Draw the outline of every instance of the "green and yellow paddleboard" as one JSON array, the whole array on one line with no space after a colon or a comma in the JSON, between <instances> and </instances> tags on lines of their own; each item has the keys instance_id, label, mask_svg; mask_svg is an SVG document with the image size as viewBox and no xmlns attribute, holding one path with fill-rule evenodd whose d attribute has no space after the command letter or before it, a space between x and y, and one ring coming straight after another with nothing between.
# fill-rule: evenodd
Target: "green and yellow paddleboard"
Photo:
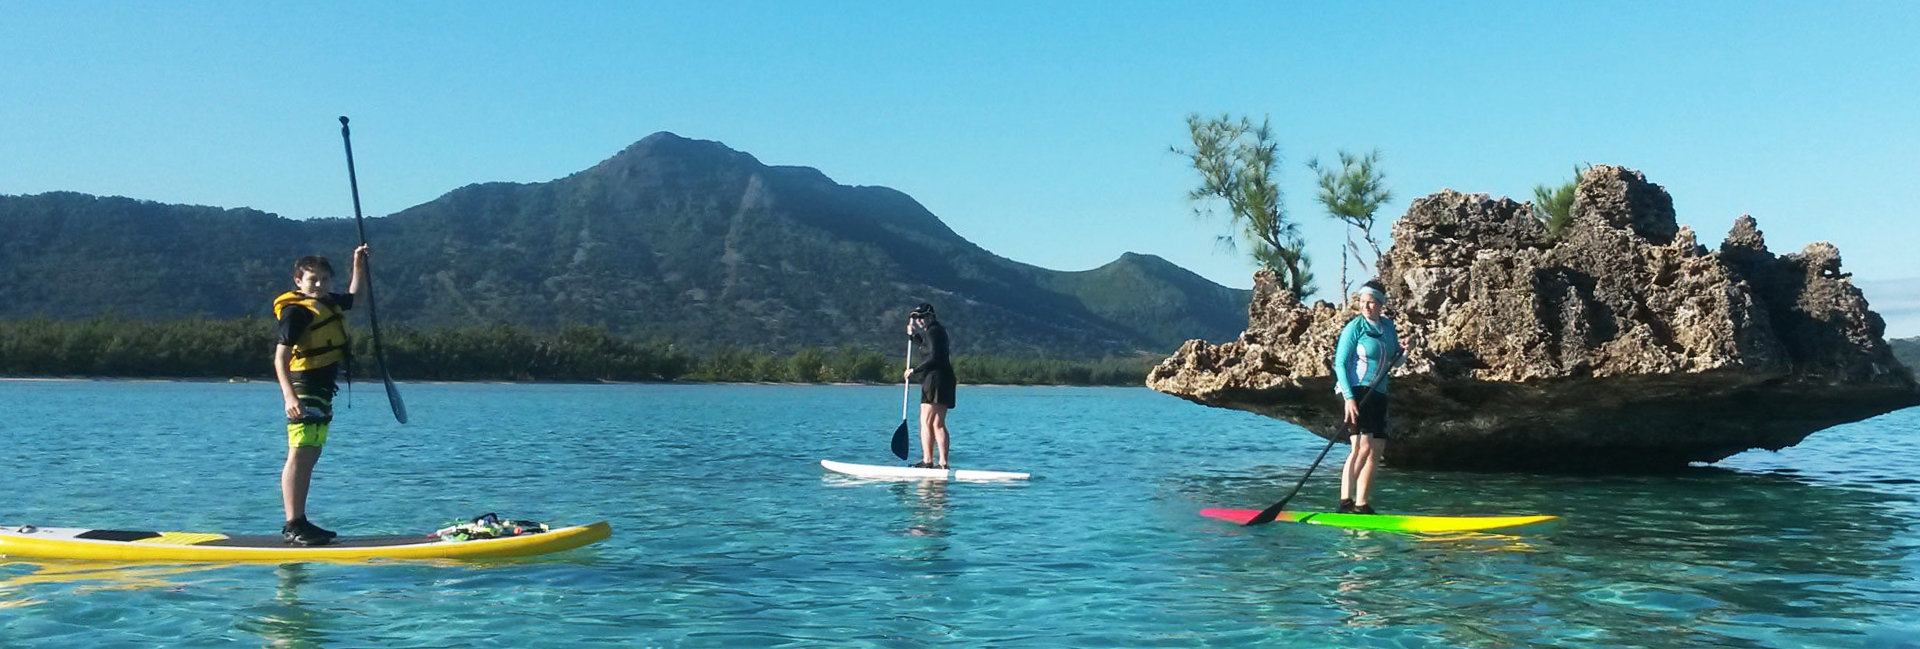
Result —
<instances>
[{"instance_id":1,"label":"green and yellow paddleboard","mask_svg":"<svg viewBox=\"0 0 1920 649\"><path fill-rule=\"evenodd\" d=\"M1542 515L1516 516L1417 516L1370 514L1348 514L1317 512L1294 512L1282 511L1274 521L1312 524L1352 529L1424 534L1466 532L1512 531L1522 528L1543 528L1561 521L1558 516ZM1208 508L1200 511L1200 515L1244 525L1258 514L1261 510Z\"/></svg>"}]
</instances>

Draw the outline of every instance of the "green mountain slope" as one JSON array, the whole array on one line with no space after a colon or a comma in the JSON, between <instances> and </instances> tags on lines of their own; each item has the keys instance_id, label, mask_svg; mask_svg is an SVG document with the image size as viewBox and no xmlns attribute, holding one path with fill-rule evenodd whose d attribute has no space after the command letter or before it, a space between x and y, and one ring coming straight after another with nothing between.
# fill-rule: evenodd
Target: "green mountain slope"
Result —
<instances>
[{"instance_id":1,"label":"green mountain slope","mask_svg":"<svg viewBox=\"0 0 1920 649\"><path fill-rule=\"evenodd\" d=\"M842 186L811 168L768 166L722 145L659 132L587 170L544 184L471 184L424 204L368 222L382 319L429 327L501 322L553 329L571 323L601 325L620 334L671 339L690 346L729 345L778 351L814 346L898 344L906 310L919 301L933 302L955 335L955 353L1069 356L1169 351L1188 338L1228 339L1243 328L1248 292L1221 287L1156 257L1128 254L1102 268L1079 272L1052 271L999 257L961 238L910 197L888 188ZM285 268L300 254L319 252L342 262L356 238L350 220L294 221L251 210L184 206L56 193L0 199L0 230L12 234L0 247L0 317L46 316L71 319L109 312L136 318L265 316L270 296L287 285Z\"/></svg>"},{"instance_id":2,"label":"green mountain slope","mask_svg":"<svg viewBox=\"0 0 1920 649\"><path fill-rule=\"evenodd\" d=\"M1901 339L1889 339L1888 341L1897 360L1916 373L1920 373L1920 337Z\"/></svg>"}]
</instances>

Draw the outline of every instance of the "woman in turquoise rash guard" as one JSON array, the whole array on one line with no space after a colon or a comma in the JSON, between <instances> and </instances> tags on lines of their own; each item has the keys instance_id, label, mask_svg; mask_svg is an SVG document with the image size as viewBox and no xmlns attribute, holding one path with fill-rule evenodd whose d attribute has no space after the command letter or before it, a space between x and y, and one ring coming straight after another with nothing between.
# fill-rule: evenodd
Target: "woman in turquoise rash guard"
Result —
<instances>
[{"instance_id":1,"label":"woman in turquoise rash guard","mask_svg":"<svg viewBox=\"0 0 1920 649\"><path fill-rule=\"evenodd\" d=\"M1387 300L1383 286L1378 280L1369 280L1354 294L1352 305L1357 314L1342 329L1334 357L1336 390L1344 401L1344 423L1350 433L1350 450L1342 471L1338 513L1374 514L1369 500L1375 470L1388 438L1388 363L1404 360L1404 345L1399 341L1393 321L1381 315ZM1370 384L1374 394L1368 398Z\"/></svg>"}]
</instances>

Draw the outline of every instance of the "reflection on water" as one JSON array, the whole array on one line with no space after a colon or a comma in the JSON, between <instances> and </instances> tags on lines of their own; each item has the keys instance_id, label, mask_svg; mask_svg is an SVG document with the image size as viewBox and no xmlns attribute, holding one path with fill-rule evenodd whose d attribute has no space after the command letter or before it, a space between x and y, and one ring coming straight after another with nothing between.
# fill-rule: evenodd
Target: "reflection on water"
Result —
<instances>
[{"instance_id":1,"label":"reflection on water","mask_svg":"<svg viewBox=\"0 0 1920 649\"><path fill-rule=\"evenodd\" d=\"M1384 480L1382 502L1419 504L1421 514L1559 514L1568 520L1546 535L1411 536L1283 524L1227 530L1243 540L1197 560L1229 562L1235 567L1224 572L1268 623L1334 642L1376 641L1379 628L1451 646L1773 646L1783 638L1861 631L1886 622L1875 597L1913 581L1898 547L1911 547L1910 520L1897 514L1916 501L1908 496L1829 487L1795 477L1698 468L1679 475L1623 478L1460 475L1404 471ZM1263 502L1287 486L1281 481L1191 475L1168 485L1174 491L1233 504ZM1295 618L1292 611L1331 605L1345 631L1325 630L1326 620ZM1537 621L1547 615L1561 626L1547 639Z\"/></svg>"},{"instance_id":2,"label":"reflection on water","mask_svg":"<svg viewBox=\"0 0 1920 649\"><path fill-rule=\"evenodd\" d=\"M206 565L161 565L84 561L44 560L16 560L0 565L0 609L35 605L45 600L31 597L8 599L10 593L24 592L28 586L56 584L70 586L67 593L80 596L91 590L128 590L172 587L177 583L168 577L209 570L217 567Z\"/></svg>"},{"instance_id":3,"label":"reflection on water","mask_svg":"<svg viewBox=\"0 0 1920 649\"><path fill-rule=\"evenodd\" d=\"M551 557L469 564L370 563L189 567L0 562L0 646L510 646L521 640L550 646L1245 647L1912 647L1920 601L1920 409L1821 433L1788 452L1736 455L1712 469L1625 478L1383 472L1375 504L1386 512L1440 515L1559 514L1567 520L1552 532L1417 536L1279 523L1248 529L1197 516L1200 507L1263 507L1285 493L1324 441L1253 415L1202 408L1144 390L976 387L970 392L965 453L1038 476L1022 484L863 481L824 474L818 459L884 460L898 387L417 385L407 391L415 419L401 428L380 408L347 409L316 482L313 506L351 535L413 532L482 510L562 523L610 519L616 536L590 549ZM79 383L0 385L0 431L10 453L0 454L0 524L259 531L276 527L284 434L272 428L272 385ZM1326 472L1297 498L1301 509L1331 509L1338 482ZM109 445L76 431L115 430Z\"/></svg>"},{"instance_id":4,"label":"reflection on water","mask_svg":"<svg viewBox=\"0 0 1920 649\"><path fill-rule=\"evenodd\" d=\"M190 587L219 571L252 571L265 568L257 565L231 566L211 564L180 565L51 560L0 563L0 609L44 604L56 598L64 602L84 601L94 593L106 591L176 591ZM300 587L310 579L307 565L288 564L271 568L278 583L270 603L250 607L235 624L236 628L259 636L271 647L311 648L324 646L324 624L337 616L319 608L307 606L300 598ZM29 587L35 587L41 596L9 599L9 594L24 591ZM49 585L63 588L56 591L44 590ZM192 576L198 579L177 579L184 576Z\"/></svg>"},{"instance_id":5,"label":"reflection on water","mask_svg":"<svg viewBox=\"0 0 1920 649\"><path fill-rule=\"evenodd\" d=\"M311 649L325 646L326 635L325 630L337 616L323 608L311 606L301 600L300 589L312 578L307 565L296 563L273 567L273 574L278 584L271 602L249 607L235 623L236 628L256 635L267 641L264 646L297 649Z\"/></svg>"},{"instance_id":6,"label":"reflection on water","mask_svg":"<svg viewBox=\"0 0 1920 649\"><path fill-rule=\"evenodd\" d=\"M902 499L912 513L912 523L905 531L906 535L921 537L945 537L948 533L946 515L948 482L936 480L927 480L892 485L895 492L902 495Z\"/></svg>"}]
</instances>

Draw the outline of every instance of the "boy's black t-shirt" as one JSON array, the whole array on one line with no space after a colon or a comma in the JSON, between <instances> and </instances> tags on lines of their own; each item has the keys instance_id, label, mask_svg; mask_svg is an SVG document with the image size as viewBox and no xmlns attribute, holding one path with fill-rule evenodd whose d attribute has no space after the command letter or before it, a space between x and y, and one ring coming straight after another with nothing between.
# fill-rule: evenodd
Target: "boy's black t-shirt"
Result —
<instances>
[{"instance_id":1,"label":"boy's black t-shirt","mask_svg":"<svg viewBox=\"0 0 1920 649\"><path fill-rule=\"evenodd\" d=\"M298 305L286 305L277 316L278 321L276 331L278 344L291 346L306 333L313 320L314 315L312 311ZM321 302L332 306L342 311L351 310L353 303L353 294L330 293L320 299Z\"/></svg>"}]
</instances>

